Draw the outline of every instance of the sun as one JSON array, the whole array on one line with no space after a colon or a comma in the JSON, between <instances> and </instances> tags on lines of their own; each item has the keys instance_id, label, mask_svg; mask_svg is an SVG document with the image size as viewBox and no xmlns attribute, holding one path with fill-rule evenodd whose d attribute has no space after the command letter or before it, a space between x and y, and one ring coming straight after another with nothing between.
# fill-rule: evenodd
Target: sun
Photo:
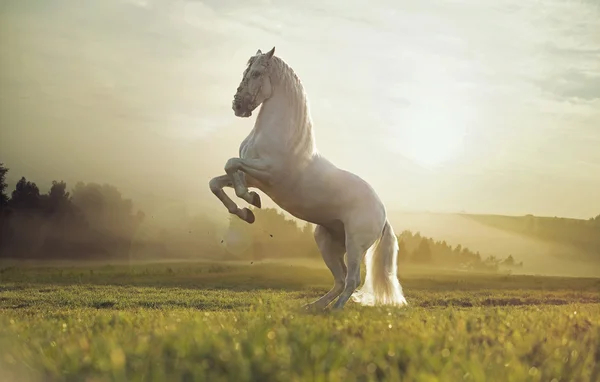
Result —
<instances>
[{"instance_id":1,"label":"sun","mask_svg":"<svg viewBox=\"0 0 600 382\"><path fill-rule=\"evenodd\" d=\"M403 143L403 153L412 160L424 167L430 169L442 166L459 155L463 147L464 130L457 121L450 118L444 118L443 113L429 112L431 113L419 112L413 116L402 137Z\"/></svg>"}]
</instances>

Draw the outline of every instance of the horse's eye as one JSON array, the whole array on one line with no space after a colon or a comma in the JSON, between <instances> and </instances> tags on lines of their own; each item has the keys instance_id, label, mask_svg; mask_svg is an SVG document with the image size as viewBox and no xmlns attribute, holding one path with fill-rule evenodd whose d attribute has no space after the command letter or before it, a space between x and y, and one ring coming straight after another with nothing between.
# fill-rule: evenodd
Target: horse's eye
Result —
<instances>
[{"instance_id":1,"label":"horse's eye","mask_svg":"<svg viewBox=\"0 0 600 382\"><path fill-rule=\"evenodd\" d=\"M260 76L260 72L253 72L252 75L253 78L258 78Z\"/></svg>"}]
</instances>

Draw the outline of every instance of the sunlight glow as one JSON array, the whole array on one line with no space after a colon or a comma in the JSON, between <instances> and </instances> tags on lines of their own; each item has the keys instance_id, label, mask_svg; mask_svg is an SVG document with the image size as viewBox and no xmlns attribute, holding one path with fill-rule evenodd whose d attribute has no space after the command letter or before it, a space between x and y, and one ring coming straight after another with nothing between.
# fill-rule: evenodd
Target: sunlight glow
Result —
<instances>
[{"instance_id":1,"label":"sunlight glow","mask_svg":"<svg viewBox=\"0 0 600 382\"><path fill-rule=\"evenodd\" d=\"M409 124L403 138L404 142L403 147L403 151L405 155L422 166L429 169L440 166L455 158L459 155L463 145L464 130L461 119L458 116L438 110L433 111L423 110L418 110L409 119Z\"/></svg>"}]
</instances>

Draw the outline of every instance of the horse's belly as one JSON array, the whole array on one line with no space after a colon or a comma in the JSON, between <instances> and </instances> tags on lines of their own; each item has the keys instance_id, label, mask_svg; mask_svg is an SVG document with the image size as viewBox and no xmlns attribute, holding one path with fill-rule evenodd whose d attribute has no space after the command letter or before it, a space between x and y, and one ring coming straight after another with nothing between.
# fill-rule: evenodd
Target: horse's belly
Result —
<instances>
[{"instance_id":1,"label":"horse's belly","mask_svg":"<svg viewBox=\"0 0 600 382\"><path fill-rule=\"evenodd\" d=\"M335 208L335 204L333 201L321 200L321 198L316 198L310 194L303 194L296 192L286 192L279 190L266 190L265 193L281 208L297 218L303 220L316 224L324 224L331 220L336 220L338 217Z\"/></svg>"}]
</instances>

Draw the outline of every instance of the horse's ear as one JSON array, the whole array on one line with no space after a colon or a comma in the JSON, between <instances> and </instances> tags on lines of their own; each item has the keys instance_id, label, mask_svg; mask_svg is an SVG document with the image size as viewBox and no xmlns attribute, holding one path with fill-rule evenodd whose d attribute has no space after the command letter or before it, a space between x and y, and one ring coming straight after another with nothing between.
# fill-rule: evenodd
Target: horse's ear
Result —
<instances>
[{"instance_id":1,"label":"horse's ear","mask_svg":"<svg viewBox=\"0 0 600 382\"><path fill-rule=\"evenodd\" d=\"M263 52L259 49L258 48L256 55L261 55L262 53Z\"/></svg>"},{"instance_id":2,"label":"horse's ear","mask_svg":"<svg viewBox=\"0 0 600 382\"><path fill-rule=\"evenodd\" d=\"M275 47L273 47L270 51L266 53L267 59L271 59L273 56L275 51Z\"/></svg>"}]
</instances>

